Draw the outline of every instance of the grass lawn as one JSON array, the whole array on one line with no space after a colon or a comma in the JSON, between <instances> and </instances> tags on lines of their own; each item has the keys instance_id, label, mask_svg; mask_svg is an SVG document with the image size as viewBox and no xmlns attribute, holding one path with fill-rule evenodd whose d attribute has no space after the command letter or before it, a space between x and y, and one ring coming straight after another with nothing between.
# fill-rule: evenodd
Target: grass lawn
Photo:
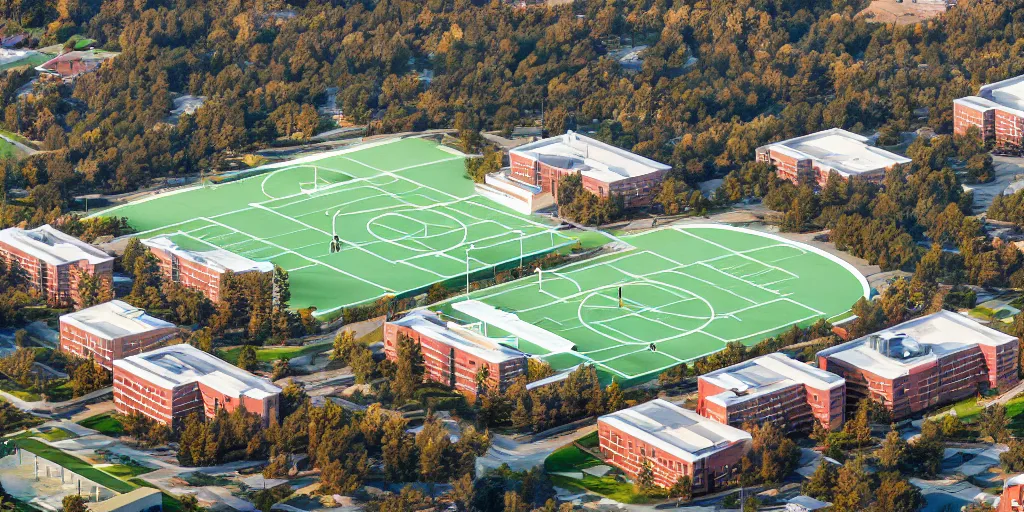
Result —
<instances>
[{"instance_id":1,"label":"grass lawn","mask_svg":"<svg viewBox=\"0 0 1024 512\"><path fill-rule=\"evenodd\" d=\"M571 444L558 449L546 458L544 463L546 472L560 472L579 471L580 469L592 467L601 464L601 461L595 457Z\"/></svg>"},{"instance_id":2,"label":"grass lawn","mask_svg":"<svg viewBox=\"0 0 1024 512\"><path fill-rule=\"evenodd\" d=\"M124 431L123 427L117 419L110 413L104 413L90 417L78 422L79 425L95 430L106 435L115 437L123 435Z\"/></svg>"},{"instance_id":3,"label":"grass lawn","mask_svg":"<svg viewBox=\"0 0 1024 512\"><path fill-rule=\"evenodd\" d=\"M41 396L37 393L26 391L24 390L14 382L0 376L0 390L1 390L22 400L32 402L41 400Z\"/></svg>"},{"instance_id":4,"label":"grass lawn","mask_svg":"<svg viewBox=\"0 0 1024 512\"><path fill-rule=\"evenodd\" d=\"M58 428L53 428L46 432L33 435L36 437L44 439L51 442L54 442L77 437L77 436L66 430Z\"/></svg>"},{"instance_id":5,"label":"grass lawn","mask_svg":"<svg viewBox=\"0 0 1024 512\"><path fill-rule=\"evenodd\" d=\"M119 493L131 492L136 486L119 479L92 466L84 461L61 450L46 445L36 439L17 439L15 442L18 447L61 466L85 478Z\"/></svg>"},{"instance_id":6,"label":"grass lawn","mask_svg":"<svg viewBox=\"0 0 1024 512\"><path fill-rule=\"evenodd\" d=\"M330 350L333 342L329 341L315 344L300 346L279 346L261 347L256 349L257 359L261 362L271 362L285 358L292 359L303 355ZM238 359L242 346L225 349L221 349L217 351L216 355L222 359L232 364L237 364Z\"/></svg>"},{"instance_id":7,"label":"grass lawn","mask_svg":"<svg viewBox=\"0 0 1024 512\"><path fill-rule=\"evenodd\" d=\"M969 315L973 317L987 320L991 320L997 312L989 308L979 306L969 311Z\"/></svg>"},{"instance_id":8,"label":"grass lawn","mask_svg":"<svg viewBox=\"0 0 1024 512\"><path fill-rule=\"evenodd\" d=\"M571 489L591 491L621 503L631 504L644 503L648 501L646 497L635 493L633 485L629 483L619 481L612 477L608 476L600 478L589 475L585 475L583 479L579 480L560 475L548 475L555 486Z\"/></svg>"},{"instance_id":9,"label":"grass lawn","mask_svg":"<svg viewBox=\"0 0 1024 512\"><path fill-rule=\"evenodd\" d=\"M596 431L579 438L576 442L582 446L589 448L597 448L599 445L599 435Z\"/></svg>"},{"instance_id":10,"label":"grass lawn","mask_svg":"<svg viewBox=\"0 0 1024 512\"><path fill-rule=\"evenodd\" d=\"M156 469L136 464L125 465L121 464L114 464L112 465L99 468L103 471L118 478L125 479L130 479L153 471Z\"/></svg>"}]
</instances>

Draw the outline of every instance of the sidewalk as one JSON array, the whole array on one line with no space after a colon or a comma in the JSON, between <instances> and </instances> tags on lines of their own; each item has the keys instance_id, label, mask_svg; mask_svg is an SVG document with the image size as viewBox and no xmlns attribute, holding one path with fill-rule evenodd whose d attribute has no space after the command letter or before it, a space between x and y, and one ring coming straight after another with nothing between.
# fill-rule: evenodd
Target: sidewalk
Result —
<instances>
[{"instance_id":1,"label":"sidewalk","mask_svg":"<svg viewBox=\"0 0 1024 512\"><path fill-rule=\"evenodd\" d=\"M42 416L47 416L63 409L75 406L106 395L112 393L112 387L108 387L86 394L81 397L62 402L33 401L31 402L23 400L6 392L0 391L0 397L9 402L20 410Z\"/></svg>"}]
</instances>

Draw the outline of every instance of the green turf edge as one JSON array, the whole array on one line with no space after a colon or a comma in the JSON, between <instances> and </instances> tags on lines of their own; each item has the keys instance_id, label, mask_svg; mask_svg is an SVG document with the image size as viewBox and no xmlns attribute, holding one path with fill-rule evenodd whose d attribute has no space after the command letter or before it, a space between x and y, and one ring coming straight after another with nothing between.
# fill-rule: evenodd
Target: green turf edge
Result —
<instances>
[{"instance_id":1,"label":"green turf edge","mask_svg":"<svg viewBox=\"0 0 1024 512\"><path fill-rule=\"evenodd\" d=\"M103 434L113 437L117 437L124 434L124 429L120 422L114 417L113 413L108 412L89 417L78 422L81 426L95 430Z\"/></svg>"},{"instance_id":2,"label":"green turf edge","mask_svg":"<svg viewBox=\"0 0 1024 512\"><path fill-rule=\"evenodd\" d=\"M136 486L115 477L96 468L82 460L59 449L46 445L37 439L15 439L16 445L20 448L61 466L76 474L97 484L119 493L125 493L134 490Z\"/></svg>"}]
</instances>

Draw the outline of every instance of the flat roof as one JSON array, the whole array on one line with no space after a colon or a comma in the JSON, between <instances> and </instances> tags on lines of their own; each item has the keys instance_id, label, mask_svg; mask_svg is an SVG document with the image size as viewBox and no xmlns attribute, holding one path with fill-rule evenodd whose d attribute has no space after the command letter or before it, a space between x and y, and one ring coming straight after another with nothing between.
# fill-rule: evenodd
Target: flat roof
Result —
<instances>
[{"instance_id":1,"label":"flat roof","mask_svg":"<svg viewBox=\"0 0 1024 512\"><path fill-rule=\"evenodd\" d=\"M559 168L577 170L583 175L593 178L602 182L609 183L671 169L670 166L571 131L562 135L551 137L526 144L510 150L510 154L518 154Z\"/></svg>"},{"instance_id":2,"label":"flat roof","mask_svg":"<svg viewBox=\"0 0 1024 512\"><path fill-rule=\"evenodd\" d=\"M911 159L867 144L870 139L839 128L834 128L770 144L762 148L780 152L797 159L811 159L817 162L819 167L835 170L845 176L857 175L882 171L894 165L911 163Z\"/></svg>"},{"instance_id":3,"label":"flat roof","mask_svg":"<svg viewBox=\"0 0 1024 512\"><path fill-rule=\"evenodd\" d=\"M60 323L67 323L105 339L112 339L152 331L157 329L174 328L174 324L149 315L144 310L119 300L113 300L74 312L60 316Z\"/></svg>"},{"instance_id":4,"label":"flat roof","mask_svg":"<svg viewBox=\"0 0 1024 512\"><path fill-rule=\"evenodd\" d=\"M15 227L0 230L0 243L4 243L52 265L61 265L85 260L94 265L115 259L101 250L72 236L66 234L47 224L34 229L26 230Z\"/></svg>"},{"instance_id":5,"label":"flat roof","mask_svg":"<svg viewBox=\"0 0 1024 512\"><path fill-rule=\"evenodd\" d=\"M170 389L198 382L215 389L227 395L244 396L256 399L263 399L280 393L281 389L265 379L256 376L214 356L186 344L179 344L165 347L114 361L114 367L120 368L148 381L156 385Z\"/></svg>"},{"instance_id":6,"label":"flat roof","mask_svg":"<svg viewBox=\"0 0 1024 512\"><path fill-rule=\"evenodd\" d=\"M857 368L861 368L885 378L892 379L909 374L912 368L935 362L939 356L966 350L978 345L997 346L1018 342L1017 338L982 325L964 316L944 310L917 318L837 346L818 352L818 356L837 360ZM873 336L909 338L928 351L924 354L903 359L891 357L871 347L870 343Z\"/></svg>"},{"instance_id":7,"label":"flat roof","mask_svg":"<svg viewBox=\"0 0 1024 512\"><path fill-rule=\"evenodd\" d=\"M154 495L163 495L160 490L148 487L139 487L127 493L117 495L109 499L96 503L87 503L87 508L94 512L112 512L150 497Z\"/></svg>"},{"instance_id":8,"label":"flat roof","mask_svg":"<svg viewBox=\"0 0 1024 512\"><path fill-rule=\"evenodd\" d=\"M156 237L142 240L143 244L149 247L164 250L184 259L200 264L217 271L222 272L229 270L235 273L242 273L251 271L266 272L273 271L273 262L258 262L229 251L219 248L206 251L196 251L182 248L170 239L166 237Z\"/></svg>"},{"instance_id":9,"label":"flat roof","mask_svg":"<svg viewBox=\"0 0 1024 512\"><path fill-rule=\"evenodd\" d=\"M661 399L656 399L645 403L599 417L600 421L657 448L691 463L723 450L738 443L751 441L750 433L715 421Z\"/></svg>"},{"instance_id":10,"label":"flat roof","mask_svg":"<svg viewBox=\"0 0 1024 512\"><path fill-rule=\"evenodd\" d=\"M779 353L772 353L712 372L698 377L726 391L705 398L722 406L743 402L780 389L795 385L808 385L821 390L829 390L844 386L845 378L798 361Z\"/></svg>"},{"instance_id":11,"label":"flat roof","mask_svg":"<svg viewBox=\"0 0 1024 512\"><path fill-rule=\"evenodd\" d=\"M954 100L954 104L961 104L978 111L1001 110L1024 118L1024 74L1001 81L981 86L978 95L965 97Z\"/></svg>"},{"instance_id":12,"label":"flat roof","mask_svg":"<svg viewBox=\"0 0 1024 512\"><path fill-rule=\"evenodd\" d=\"M440 342L474 355L488 362L497 364L516 359L525 357L524 353L510 347L503 345L496 340L479 334L452 322L446 323L440 320L436 314L422 310L417 310L406 315L402 318L391 322L396 325L406 327Z\"/></svg>"},{"instance_id":13,"label":"flat roof","mask_svg":"<svg viewBox=\"0 0 1024 512\"><path fill-rule=\"evenodd\" d=\"M500 310L490 305L475 299L469 299L452 304L453 309L471 316L484 323L492 325L515 336L547 349L551 353L567 352L576 350L576 344L565 338L533 324L522 320L514 313Z\"/></svg>"}]
</instances>

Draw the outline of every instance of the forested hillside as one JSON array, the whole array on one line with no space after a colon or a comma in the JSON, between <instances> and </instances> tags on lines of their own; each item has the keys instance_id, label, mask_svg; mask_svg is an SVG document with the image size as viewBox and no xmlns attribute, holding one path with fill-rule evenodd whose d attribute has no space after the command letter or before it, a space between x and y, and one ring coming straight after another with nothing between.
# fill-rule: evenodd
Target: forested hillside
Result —
<instances>
[{"instance_id":1,"label":"forested hillside","mask_svg":"<svg viewBox=\"0 0 1024 512\"><path fill-rule=\"evenodd\" d=\"M854 17L863 2L800 0L593 0L553 9L513 7L500 2L386 0L285 2L277 1L6 1L0 3L8 32L43 26L47 43L77 32L122 55L71 85L48 84L16 99L14 91L31 77L26 73L9 73L0 78L4 128L43 142L51 151L5 167L4 188L30 188L35 206L5 206L0 225L49 220L78 191L130 192L154 177L195 173L286 136L309 136L319 128L314 106L323 103L327 87L338 87L337 103L355 123L372 121L375 133L442 127L502 129L543 117L552 134L597 121L597 136L673 165L687 183L722 174L752 159L755 146L834 125L858 131L911 127L917 116L940 133L951 130L952 99L975 91L978 85L1024 72L1024 55L1018 37L1024 29L1024 1L965 1L938 20L899 28ZM207 104L175 125L165 123L174 93L207 96ZM650 45L640 71L624 70L607 52L630 42ZM423 71L432 71L432 80L420 80Z\"/></svg>"}]
</instances>

